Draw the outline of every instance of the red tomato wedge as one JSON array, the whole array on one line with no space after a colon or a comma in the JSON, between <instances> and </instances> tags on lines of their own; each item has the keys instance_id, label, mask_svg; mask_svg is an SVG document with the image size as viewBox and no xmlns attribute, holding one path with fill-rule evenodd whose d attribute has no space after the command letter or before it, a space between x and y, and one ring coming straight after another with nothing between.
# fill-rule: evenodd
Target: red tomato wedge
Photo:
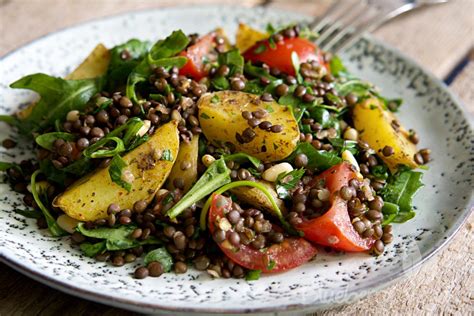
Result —
<instances>
[{"instance_id":1,"label":"red tomato wedge","mask_svg":"<svg viewBox=\"0 0 474 316\"><path fill-rule=\"evenodd\" d=\"M256 250L249 246L241 244L239 249L235 248L226 240L218 245L228 258L240 265L246 268L254 270L260 270L265 273L271 273L285 271L299 266L308 261L316 255L317 249L309 242L302 238L290 237L285 239L282 243L273 245L263 250ZM208 225L211 233L214 233L217 224L219 220L225 217L225 211L230 211L232 208L232 199L220 195L214 195L209 212ZM276 225L275 229L280 229Z\"/></svg>"},{"instance_id":2,"label":"red tomato wedge","mask_svg":"<svg viewBox=\"0 0 474 316\"><path fill-rule=\"evenodd\" d=\"M198 39L198 41L193 45L189 47L178 55L183 56L188 59L187 63L180 69L179 74L190 77L198 81L207 75L206 71L204 69L204 58L213 50L214 46L213 44L216 36L215 32L212 32Z\"/></svg>"},{"instance_id":3,"label":"red tomato wedge","mask_svg":"<svg viewBox=\"0 0 474 316\"><path fill-rule=\"evenodd\" d=\"M296 38L286 38L281 42L276 43L274 47L272 48L268 40L259 41L247 50L243 54L245 60L249 60L253 62L262 62L271 67L275 67L281 71L290 75L295 75L295 71L292 62L291 57L292 51L296 52L301 63L312 60L317 60L319 63L327 68L321 52L316 45L304 38L294 37Z\"/></svg>"},{"instance_id":4,"label":"red tomato wedge","mask_svg":"<svg viewBox=\"0 0 474 316\"><path fill-rule=\"evenodd\" d=\"M304 232L304 237L309 240L318 244L332 247L336 249L353 252L358 252L367 250L371 248L375 241L373 238L362 238L354 229L349 216L347 208L347 202L335 193L350 182L356 176L349 163L341 163L327 170L320 175L315 177L313 181L319 181L324 180L331 194L330 200L332 204L329 210L323 215L314 219L304 221L300 224L295 226L295 228Z\"/></svg>"}]
</instances>

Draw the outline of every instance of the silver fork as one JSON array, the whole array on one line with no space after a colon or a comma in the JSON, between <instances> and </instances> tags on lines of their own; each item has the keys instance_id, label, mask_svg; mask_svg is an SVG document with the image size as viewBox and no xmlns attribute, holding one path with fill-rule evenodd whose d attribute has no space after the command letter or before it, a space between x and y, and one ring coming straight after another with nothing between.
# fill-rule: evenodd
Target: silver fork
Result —
<instances>
[{"instance_id":1,"label":"silver fork","mask_svg":"<svg viewBox=\"0 0 474 316\"><path fill-rule=\"evenodd\" d=\"M317 18L308 25L310 29L320 34L316 42L321 49L334 53L337 53L349 47L365 32L371 32L387 21L403 13L419 8L434 4L444 3L449 0L335 0L329 8L323 15Z\"/></svg>"}]
</instances>

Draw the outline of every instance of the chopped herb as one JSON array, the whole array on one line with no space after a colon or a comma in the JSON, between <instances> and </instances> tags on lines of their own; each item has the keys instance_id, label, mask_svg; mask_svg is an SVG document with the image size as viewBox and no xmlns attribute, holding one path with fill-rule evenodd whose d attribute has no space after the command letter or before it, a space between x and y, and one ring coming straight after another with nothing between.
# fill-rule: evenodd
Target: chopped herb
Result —
<instances>
[{"instance_id":1,"label":"chopped herb","mask_svg":"<svg viewBox=\"0 0 474 316\"><path fill-rule=\"evenodd\" d=\"M291 59L293 67L295 71L296 77L299 84L303 83L303 78L300 72L300 62L298 54L294 51L291 54Z\"/></svg>"},{"instance_id":2,"label":"chopped herb","mask_svg":"<svg viewBox=\"0 0 474 316\"><path fill-rule=\"evenodd\" d=\"M214 94L210 101L212 103L218 103L220 100L218 95L216 94ZM208 119L210 117L206 115L208 114L202 113L201 117L206 116L207 116Z\"/></svg>"},{"instance_id":3,"label":"chopped herb","mask_svg":"<svg viewBox=\"0 0 474 316\"><path fill-rule=\"evenodd\" d=\"M254 281L259 279L261 275L262 270L249 270L246 275L245 279L248 281Z\"/></svg>"},{"instance_id":4,"label":"chopped herb","mask_svg":"<svg viewBox=\"0 0 474 316\"><path fill-rule=\"evenodd\" d=\"M302 168L300 169L296 169L292 171L278 175L276 182L276 191L280 199L287 199L291 197L290 191L296 187L299 181L306 171Z\"/></svg>"},{"instance_id":5,"label":"chopped herb","mask_svg":"<svg viewBox=\"0 0 474 316\"><path fill-rule=\"evenodd\" d=\"M205 119L209 119L212 117L209 117L206 113L202 112L204 113L201 113L200 118ZM218 100L218 97L217 98Z\"/></svg>"},{"instance_id":6,"label":"chopped herb","mask_svg":"<svg viewBox=\"0 0 474 316\"><path fill-rule=\"evenodd\" d=\"M276 265L276 261L272 259L271 258L267 266L267 270L273 270L273 269Z\"/></svg>"},{"instance_id":7,"label":"chopped herb","mask_svg":"<svg viewBox=\"0 0 474 316\"><path fill-rule=\"evenodd\" d=\"M170 149L165 149L165 151L164 149L161 157L161 160L168 161L173 161L173 157Z\"/></svg>"},{"instance_id":8,"label":"chopped herb","mask_svg":"<svg viewBox=\"0 0 474 316\"><path fill-rule=\"evenodd\" d=\"M253 52L256 54L260 54L266 51L267 50L267 46L266 48L265 43L264 45L263 43L259 45Z\"/></svg>"},{"instance_id":9,"label":"chopped herb","mask_svg":"<svg viewBox=\"0 0 474 316\"><path fill-rule=\"evenodd\" d=\"M115 155L111 161L110 164L109 169L108 169L111 180L129 192L131 191L132 187L132 183L127 182L123 178L123 173L126 168L128 165L119 155Z\"/></svg>"}]
</instances>

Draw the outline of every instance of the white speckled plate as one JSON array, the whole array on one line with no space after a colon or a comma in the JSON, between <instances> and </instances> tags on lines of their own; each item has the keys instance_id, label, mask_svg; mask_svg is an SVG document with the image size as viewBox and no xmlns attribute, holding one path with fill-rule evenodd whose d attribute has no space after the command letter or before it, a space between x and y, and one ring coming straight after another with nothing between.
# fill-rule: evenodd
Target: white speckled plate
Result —
<instances>
[{"instance_id":1,"label":"white speckled plate","mask_svg":"<svg viewBox=\"0 0 474 316\"><path fill-rule=\"evenodd\" d=\"M398 52L370 38L364 38L343 56L348 68L360 77L372 81L382 89L384 95L391 97L402 97L405 101L400 114L401 120L406 126L416 128L421 138L421 146L432 148L434 159L424 177L425 186L415 199L417 216L407 224L396 226L394 243L389 245L385 255L377 258L364 254L332 254L321 252L314 261L287 273L265 276L256 282L225 279L213 280L206 275L193 271L184 275L166 274L159 278L133 279L130 274L138 264L118 268L83 257L76 248L71 247L69 240L49 237L46 230L39 231L33 221L15 214L12 209L21 203L20 197L5 184L0 184L0 252L2 261L37 280L74 295L143 312L230 313L311 310L330 307L356 299L382 288L423 262L441 248L458 229L472 208L472 189L474 160L472 127L459 102L442 83ZM110 47L133 37L154 40L167 35L174 29L182 28L186 32L204 33L218 26L223 26L230 35L234 34L239 20L261 28L268 22L277 24L309 18L287 12L220 6L205 6L142 11L93 21L43 37L3 57L0 61L0 113L11 113L32 98L30 93L10 90L7 85L26 74L41 72L63 76L79 63L99 41ZM11 161L30 156L32 152L27 144L20 142L20 146L13 150L0 149L0 161ZM12 130L0 123L0 140L8 137L17 138Z\"/></svg>"}]
</instances>

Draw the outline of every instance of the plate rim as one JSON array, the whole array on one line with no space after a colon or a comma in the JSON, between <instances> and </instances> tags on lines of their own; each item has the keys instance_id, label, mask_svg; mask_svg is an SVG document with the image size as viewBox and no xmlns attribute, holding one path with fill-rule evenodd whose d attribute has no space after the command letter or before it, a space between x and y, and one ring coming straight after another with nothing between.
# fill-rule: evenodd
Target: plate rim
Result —
<instances>
[{"instance_id":1,"label":"plate rim","mask_svg":"<svg viewBox=\"0 0 474 316\"><path fill-rule=\"evenodd\" d=\"M439 253L457 234L474 210L473 191L466 201L465 208L457 218L454 224L426 254L421 259L402 271L366 284L363 289L363 294L357 294L361 289L355 289L345 294L351 298L342 302L332 301L317 303L303 303L279 306L275 308L261 307L225 309L214 309L195 307L185 307L178 308L152 303L138 302L133 300L84 289L47 275L31 267L16 259L13 252L5 252L4 247L0 248L0 261L11 268L36 281L68 294L74 296L114 307L119 307L130 310L149 312L207 313L231 314L240 313L259 313L319 310L344 304L363 298L372 293L377 292L404 278ZM221 4L207 4L203 5L193 4L181 4L157 8L147 8L127 11L90 19L49 32L10 50L0 57L0 62L37 42L52 36L85 26L91 23L109 20L131 14L139 14L143 12L152 12L183 9L238 8L249 8L248 6ZM445 82L439 79L429 70L415 61L412 57L406 55L398 49L380 40L369 34L364 34L364 37L403 58L406 63L419 69L432 81L439 85L448 95L467 122L471 131L473 130L473 116L467 110L462 100L448 88ZM281 9L262 7L257 8L263 11L270 11L283 14L287 11ZM293 12L301 17L312 17L305 14ZM257 7L249 7L255 10Z\"/></svg>"}]
</instances>

